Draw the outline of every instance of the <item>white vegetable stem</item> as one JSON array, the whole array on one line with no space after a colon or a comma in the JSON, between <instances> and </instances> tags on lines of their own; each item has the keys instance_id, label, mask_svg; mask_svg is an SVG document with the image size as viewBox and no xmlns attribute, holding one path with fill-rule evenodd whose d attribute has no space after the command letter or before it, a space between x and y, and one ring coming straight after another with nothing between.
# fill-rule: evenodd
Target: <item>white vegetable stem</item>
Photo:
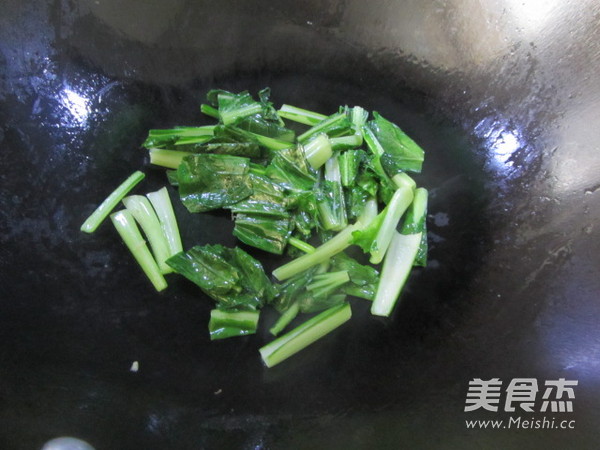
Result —
<instances>
[{"instance_id":1,"label":"white vegetable stem","mask_svg":"<svg viewBox=\"0 0 600 450\"><path fill-rule=\"evenodd\" d=\"M350 305L345 303L326 310L317 315L280 337L262 347L259 351L263 360L269 368L279 363L308 346L335 329L350 319L352 314Z\"/></svg>"},{"instance_id":2,"label":"white vegetable stem","mask_svg":"<svg viewBox=\"0 0 600 450\"><path fill-rule=\"evenodd\" d=\"M323 133L318 135L303 146L306 158L310 165L315 169L317 169L327 162L332 155L332 148L328 136Z\"/></svg>"},{"instance_id":3,"label":"white vegetable stem","mask_svg":"<svg viewBox=\"0 0 600 450\"><path fill-rule=\"evenodd\" d=\"M147 196L155 210L159 220L169 248L169 256L172 256L184 250L183 248L177 221L167 188L164 187L155 192L148 193Z\"/></svg>"},{"instance_id":4,"label":"white vegetable stem","mask_svg":"<svg viewBox=\"0 0 600 450\"><path fill-rule=\"evenodd\" d=\"M161 291L167 287L167 284L140 232L131 213L127 210L123 210L112 214L110 217L113 224L126 245L142 269L157 291Z\"/></svg>"},{"instance_id":5,"label":"white vegetable stem","mask_svg":"<svg viewBox=\"0 0 600 450\"><path fill-rule=\"evenodd\" d=\"M162 273L165 274L173 271L165 262L170 256L169 246L158 218L150 202L146 197L139 195L133 195L124 198L123 203L130 212L141 227L149 242L155 259Z\"/></svg>"},{"instance_id":6,"label":"white vegetable stem","mask_svg":"<svg viewBox=\"0 0 600 450\"><path fill-rule=\"evenodd\" d=\"M80 230L87 233L93 233L98 227L116 206L122 198L126 195L146 176L141 171L136 171L131 175L114 190L96 209L81 226Z\"/></svg>"},{"instance_id":7,"label":"white vegetable stem","mask_svg":"<svg viewBox=\"0 0 600 450\"><path fill-rule=\"evenodd\" d=\"M375 248L371 251L370 264L378 264L382 261L385 254L392 239L395 230L401 217L413 200L413 190L407 187L403 187L396 190L387 206L388 211L384 218L377 235Z\"/></svg>"},{"instance_id":8,"label":"white vegetable stem","mask_svg":"<svg viewBox=\"0 0 600 450\"><path fill-rule=\"evenodd\" d=\"M360 229L360 224L354 224L348 226L331 239L315 249L313 253L303 255L278 268L273 271L273 276L280 281L287 279L315 265L328 260L333 256L349 247L353 240L352 232Z\"/></svg>"},{"instance_id":9,"label":"white vegetable stem","mask_svg":"<svg viewBox=\"0 0 600 450\"><path fill-rule=\"evenodd\" d=\"M400 293L410 273L421 242L422 233L403 235L395 231L393 237L386 254L376 294L371 309L372 315L385 316L390 315L396 303Z\"/></svg>"}]
</instances>

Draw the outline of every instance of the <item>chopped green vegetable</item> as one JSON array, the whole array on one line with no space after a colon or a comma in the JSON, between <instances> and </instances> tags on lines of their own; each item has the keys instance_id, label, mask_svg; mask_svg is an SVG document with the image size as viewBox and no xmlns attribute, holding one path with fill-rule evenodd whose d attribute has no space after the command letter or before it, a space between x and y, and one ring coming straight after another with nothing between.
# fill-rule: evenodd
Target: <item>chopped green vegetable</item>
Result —
<instances>
[{"instance_id":1,"label":"chopped green vegetable","mask_svg":"<svg viewBox=\"0 0 600 450\"><path fill-rule=\"evenodd\" d=\"M140 233L133 217L127 209L113 213L110 217L113 224L120 236L140 266L157 291L162 291L168 286L158 266Z\"/></svg>"},{"instance_id":2,"label":"chopped green vegetable","mask_svg":"<svg viewBox=\"0 0 600 450\"><path fill-rule=\"evenodd\" d=\"M341 181L340 168L336 157L332 157L326 162L324 178L319 185L316 196L321 226L326 230L340 231L348 225L343 187Z\"/></svg>"},{"instance_id":3,"label":"chopped green vegetable","mask_svg":"<svg viewBox=\"0 0 600 450\"><path fill-rule=\"evenodd\" d=\"M148 193L147 196L151 203L157 215L169 249L169 256L171 256L182 251L182 244L178 225L169 195L166 187L164 187L155 192Z\"/></svg>"},{"instance_id":4,"label":"chopped green vegetable","mask_svg":"<svg viewBox=\"0 0 600 450\"><path fill-rule=\"evenodd\" d=\"M423 150L396 125L384 118L376 112L373 112L374 120L368 122L367 126L372 133L376 141L383 151L379 153L381 160L381 164L386 173L391 177L403 171L421 172L424 156Z\"/></svg>"},{"instance_id":5,"label":"chopped green vegetable","mask_svg":"<svg viewBox=\"0 0 600 450\"><path fill-rule=\"evenodd\" d=\"M145 176L142 172L136 171L131 175L112 192L96 209L86 220L81 226L80 230L87 233L93 233L103 221L111 212L116 206Z\"/></svg>"},{"instance_id":6,"label":"chopped green vegetable","mask_svg":"<svg viewBox=\"0 0 600 450\"><path fill-rule=\"evenodd\" d=\"M426 189L422 188L417 188L415 191L414 199L407 212L406 217L401 232L402 235L421 233L421 242L414 263L417 266L426 266L428 246L427 240L426 219L427 211L428 193Z\"/></svg>"},{"instance_id":7,"label":"chopped green vegetable","mask_svg":"<svg viewBox=\"0 0 600 450\"><path fill-rule=\"evenodd\" d=\"M235 204L252 194L252 189L249 177L249 159L230 155L195 154L185 157L177 170L177 177L179 188L179 192L182 202L190 212L203 212Z\"/></svg>"},{"instance_id":8,"label":"chopped green vegetable","mask_svg":"<svg viewBox=\"0 0 600 450\"><path fill-rule=\"evenodd\" d=\"M286 328L289 323L291 323L298 314L300 310L298 302L293 302L281 315L273 326L269 330L272 335L277 336L282 330Z\"/></svg>"},{"instance_id":9,"label":"chopped green vegetable","mask_svg":"<svg viewBox=\"0 0 600 450\"><path fill-rule=\"evenodd\" d=\"M343 285L341 289L343 293L368 300L373 300L379 280L379 274L377 270L371 266L360 264L359 262L342 252L338 254L331 259L332 270L337 271L344 271L348 273L349 279L349 283Z\"/></svg>"},{"instance_id":10,"label":"chopped green vegetable","mask_svg":"<svg viewBox=\"0 0 600 450\"><path fill-rule=\"evenodd\" d=\"M133 195L124 198L123 202L128 211L130 212L142 229L149 241L152 252L160 270L164 274L172 272L172 269L166 264L166 260L171 256L168 243L158 218L150 202L146 197L139 195Z\"/></svg>"},{"instance_id":11,"label":"chopped green vegetable","mask_svg":"<svg viewBox=\"0 0 600 450\"><path fill-rule=\"evenodd\" d=\"M260 312L259 310L245 311L226 311L218 309L212 309L210 316L209 327L210 339L215 340L238 336L243 336L251 334L255 334L257 328Z\"/></svg>"},{"instance_id":12,"label":"chopped green vegetable","mask_svg":"<svg viewBox=\"0 0 600 450\"><path fill-rule=\"evenodd\" d=\"M349 295L373 302L372 314L389 315L413 266L427 264L427 191L405 172L421 172L424 151L398 127L374 111L372 115L360 106L343 106L330 116L285 104L277 111L270 99L269 87L258 92L258 100L246 91L237 93L216 89L207 92L207 103L200 106L201 112L217 120L216 125L176 127L150 130L143 145L149 152L150 164L165 167L169 183L178 189L179 198L190 213L229 209L234 222L233 235L242 243L270 253L295 258L271 272L277 283L269 280L260 262L239 248L216 245L195 246L184 252L167 188L141 196L124 196L144 176L138 171L117 189L82 226L83 231L92 232L122 198L127 209L111 215L113 223L157 290L167 287L162 273L174 270L199 286L215 303L209 323L210 339L219 339L256 333L261 308L268 304L281 314L269 331L278 336L299 314L320 313L259 350L268 367L272 367L350 319ZM365 255L354 258L344 250L357 244L375 265L384 262L381 276L376 267L361 262ZM310 127L296 136L297 125L289 129L283 119ZM151 247L151 253L135 224L134 217L142 228Z\"/></svg>"},{"instance_id":13,"label":"chopped green vegetable","mask_svg":"<svg viewBox=\"0 0 600 450\"><path fill-rule=\"evenodd\" d=\"M358 230L353 233L354 238L353 243L359 245L363 250L371 254L370 263L377 264L382 261L390 241L402 215L409 206L413 199L413 191L407 188L401 188L396 191L388 204L381 213L362 230Z\"/></svg>"},{"instance_id":14,"label":"chopped green vegetable","mask_svg":"<svg viewBox=\"0 0 600 450\"><path fill-rule=\"evenodd\" d=\"M158 129L150 130L147 138L143 144L144 147L149 149L153 148L168 149L172 149L177 145L206 142L212 138L215 126L202 126L200 127L178 127L170 129Z\"/></svg>"},{"instance_id":15,"label":"chopped green vegetable","mask_svg":"<svg viewBox=\"0 0 600 450\"><path fill-rule=\"evenodd\" d=\"M342 251L352 244L353 240L352 232L360 230L360 225L354 224L347 227L336 235L331 239L315 249L314 253L303 255L296 259L278 268L273 271L273 276L279 280L284 280L293 276L313 266L328 260L336 254Z\"/></svg>"},{"instance_id":16,"label":"chopped green vegetable","mask_svg":"<svg viewBox=\"0 0 600 450\"><path fill-rule=\"evenodd\" d=\"M385 258L376 294L371 309L372 314L382 316L389 316L394 308L401 290L407 279L420 246L421 240L421 233L406 235L402 235L394 230L392 241L388 252Z\"/></svg>"},{"instance_id":17,"label":"chopped green vegetable","mask_svg":"<svg viewBox=\"0 0 600 450\"><path fill-rule=\"evenodd\" d=\"M307 143L312 137L322 133L324 133L331 137L339 136L348 133L351 129L351 123L344 112L340 112L332 115L323 120L299 136L298 137L298 141L302 144Z\"/></svg>"},{"instance_id":18,"label":"chopped green vegetable","mask_svg":"<svg viewBox=\"0 0 600 450\"><path fill-rule=\"evenodd\" d=\"M281 107L278 112L280 117L311 126L316 125L327 118L327 116L311 111L293 106L284 104Z\"/></svg>"},{"instance_id":19,"label":"chopped green vegetable","mask_svg":"<svg viewBox=\"0 0 600 450\"><path fill-rule=\"evenodd\" d=\"M324 311L300 325L284 335L274 340L262 347L259 351L265 364L270 368L288 358L311 344L340 326L351 318L351 308L347 302Z\"/></svg>"},{"instance_id":20,"label":"chopped green vegetable","mask_svg":"<svg viewBox=\"0 0 600 450\"><path fill-rule=\"evenodd\" d=\"M349 150L341 153L337 156L338 164L339 164L342 186L346 187L351 187L354 183L359 171L360 164L364 157L364 151L360 150Z\"/></svg>"},{"instance_id":21,"label":"chopped green vegetable","mask_svg":"<svg viewBox=\"0 0 600 450\"><path fill-rule=\"evenodd\" d=\"M304 145L304 152L307 160L313 169L317 169L327 162L332 157L332 149L330 141L326 134L323 133L318 135Z\"/></svg>"},{"instance_id":22,"label":"chopped green vegetable","mask_svg":"<svg viewBox=\"0 0 600 450\"><path fill-rule=\"evenodd\" d=\"M203 246L196 246L186 252L181 252L168 259L167 263L178 273L184 276L197 285L209 296L215 300L219 309L254 310L271 301L275 294L275 289L267 277L261 264L241 249L237 248L232 249L219 245L207 245Z\"/></svg>"}]
</instances>

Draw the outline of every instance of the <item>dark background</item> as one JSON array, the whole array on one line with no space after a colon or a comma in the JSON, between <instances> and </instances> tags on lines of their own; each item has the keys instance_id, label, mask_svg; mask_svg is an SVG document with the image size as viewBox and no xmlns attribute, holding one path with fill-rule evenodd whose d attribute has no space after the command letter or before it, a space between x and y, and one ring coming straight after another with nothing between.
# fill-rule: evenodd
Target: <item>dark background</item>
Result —
<instances>
[{"instance_id":1,"label":"dark background","mask_svg":"<svg viewBox=\"0 0 600 450\"><path fill-rule=\"evenodd\" d=\"M66 435L80 437L100 449L166 448L189 449L380 449L395 448L452 449L597 448L599 388L600 140L598 131L600 108L600 6L592 0L575 2L545 1L280 1L4 1L0 5L0 449L39 449L50 438ZM206 329L211 302L185 280L169 276L169 289L157 295L107 222L92 236L79 232L80 224L101 200L133 170L143 169L147 177L135 192L145 193L167 184L163 171L149 166L141 145L148 129L209 123L198 111L207 89L256 90L270 85L276 105L288 103L330 114L341 104L359 104L396 122L426 150L426 164L417 181L430 190L430 265L414 272L391 320L374 319L364 302L353 302L353 320L300 354L270 370L262 366L257 349L270 339L265 330L255 336L210 343ZM536 378L541 387L550 379L578 380L572 413L545 414L550 418L575 420L575 430L470 430L465 419L509 419L507 413L464 412L468 383L475 378L501 378L505 389L513 378ZM227 214L189 215L171 192L186 247L207 243L235 244ZM281 261L256 252L270 270ZM266 330L275 317L265 313L260 329ZM134 359L141 363L138 374L128 371ZM544 413L520 413L523 418L544 418Z\"/></svg>"}]
</instances>

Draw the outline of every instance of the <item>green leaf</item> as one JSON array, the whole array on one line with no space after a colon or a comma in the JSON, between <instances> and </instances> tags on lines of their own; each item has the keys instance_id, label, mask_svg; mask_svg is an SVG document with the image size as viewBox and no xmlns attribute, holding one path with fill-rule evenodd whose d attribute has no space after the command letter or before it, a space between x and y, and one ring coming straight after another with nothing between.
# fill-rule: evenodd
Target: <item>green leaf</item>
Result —
<instances>
[{"instance_id":1,"label":"green leaf","mask_svg":"<svg viewBox=\"0 0 600 450\"><path fill-rule=\"evenodd\" d=\"M399 172L406 171L421 172L424 156L424 152L421 147L417 144L396 125L384 118L376 112L373 112L374 120L368 122L367 126L373 133L384 152L380 155L381 160L381 164L388 176L392 177Z\"/></svg>"},{"instance_id":2,"label":"green leaf","mask_svg":"<svg viewBox=\"0 0 600 450\"><path fill-rule=\"evenodd\" d=\"M316 179L313 171L309 167L302 151L297 148L288 148L276 152L271 162L267 167L266 172L269 177L277 182L290 191L308 191L312 189Z\"/></svg>"},{"instance_id":3,"label":"green leaf","mask_svg":"<svg viewBox=\"0 0 600 450\"><path fill-rule=\"evenodd\" d=\"M249 177L249 162L248 158L226 155L198 154L185 157L177 170L177 179L179 187L179 194L183 203L190 212L203 212L234 204L242 200L252 194L252 189Z\"/></svg>"},{"instance_id":4,"label":"green leaf","mask_svg":"<svg viewBox=\"0 0 600 450\"><path fill-rule=\"evenodd\" d=\"M261 307L272 300L275 294L274 288L265 273L261 264L241 249L237 248L231 249L218 244L214 245L196 246L186 252L180 252L167 260L167 264L177 272L196 284L209 296L215 300L219 309L253 310Z\"/></svg>"},{"instance_id":5,"label":"green leaf","mask_svg":"<svg viewBox=\"0 0 600 450\"><path fill-rule=\"evenodd\" d=\"M341 292L357 297L363 298L369 300L373 300L379 279L379 274L377 270L370 266L361 264L353 258L344 253L340 253L333 257L331 263L331 271L346 271L351 281L341 287Z\"/></svg>"}]
</instances>

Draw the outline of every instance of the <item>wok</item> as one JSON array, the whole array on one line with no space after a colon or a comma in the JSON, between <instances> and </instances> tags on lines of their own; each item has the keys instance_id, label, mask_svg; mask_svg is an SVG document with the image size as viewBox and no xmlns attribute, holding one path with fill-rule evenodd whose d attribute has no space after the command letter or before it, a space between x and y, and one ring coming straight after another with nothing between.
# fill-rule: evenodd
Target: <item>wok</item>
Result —
<instances>
[{"instance_id":1,"label":"wok","mask_svg":"<svg viewBox=\"0 0 600 450\"><path fill-rule=\"evenodd\" d=\"M2 179L0 201L0 449L40 449L47 440L60 436L77 436L99 449L305 449L597 448L599 411L600 225L600 82L600 5L592 0L570 2L526 0L354 1L220 1L3 1L0 22L0 166ZM364 303L353 303L353 321L272 370L263 366L256 350L269 339L268 333L210 343L206 327L211 302L186 280L171 278L169 290L156 294L108 223L91 236L78 232L83 219L126 176L140 167L147 173L143 193L167 184L163 171L150 167L140 146L148 129L206 123L198 107L210 88L256 91L270 85L274 101L330 113L340 104L361 105L394 120L426 150L426 162L419 183L430 190L428 267L414 272L391 319L375 320ZM185 246L219 242L234 246L229 218L221 214L190 215L175 201ZM498 378L503 385L497 411L465 411L470 381ZM570 412L540 412L546 380L577 380ZM518 418L567 420L574 426L566 429L467 428L467 419L507 420ZM508 383L523 378L538 382L534 412L505 408ZM258 255L270 270L278 258ZM130 372L132 361L139 361L139 372Z\"/></svg>"}]
</instances>

